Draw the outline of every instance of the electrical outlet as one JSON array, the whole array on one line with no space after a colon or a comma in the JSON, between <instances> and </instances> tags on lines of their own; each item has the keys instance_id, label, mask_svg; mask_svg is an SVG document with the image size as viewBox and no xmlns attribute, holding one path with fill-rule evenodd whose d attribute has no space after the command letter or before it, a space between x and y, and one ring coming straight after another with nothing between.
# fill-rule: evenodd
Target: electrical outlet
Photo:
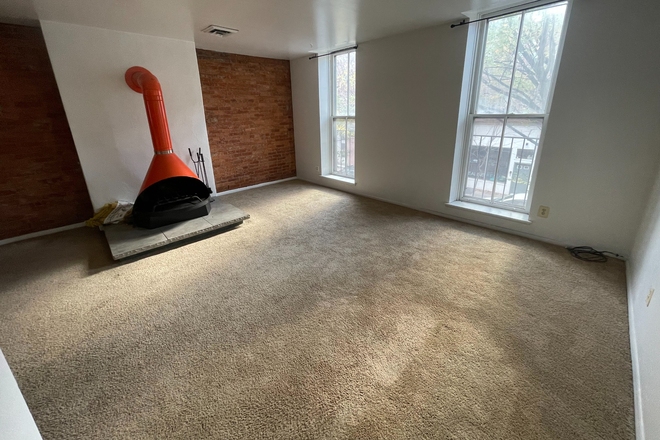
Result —
<instances>
[{"instance_id":1,"label":"electrical outlet","mask_svg":"<svg viewBox=\"0 0 660 440\"><path fill-rule=\"evenodd\" d=\"M647 307L649 306L653 296L654 292L654 288L651 288L648 295L646 299L646 303Z\"/></svg>"},{"instance_id":2,"label":"electrical outlet","mask_svg":"<svg viewBox=\"0 0 660 440\"><path fill-rule=\"evenodd\" d=\"M544 218L548 218L550 208L546 206L540 206L538 212L538 217Z\"/></svg>"},{"instance_id":3,"label":"electrical outlet","mask_svg":"<svg viewBox=\"0 0 660 440\"><path fill-rule=\"evenodd\" d=\"M316 168L316 172L320 172L320 168L318 165Z\"/></svg>"}]
</instances>

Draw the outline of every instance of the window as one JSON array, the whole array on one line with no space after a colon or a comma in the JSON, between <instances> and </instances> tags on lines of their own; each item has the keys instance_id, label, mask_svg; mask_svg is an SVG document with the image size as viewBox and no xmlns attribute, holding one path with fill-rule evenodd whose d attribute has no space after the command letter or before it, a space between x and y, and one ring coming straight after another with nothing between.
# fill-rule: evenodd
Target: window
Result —
<instances>
[{"instance_id":1,"label":"window","mask_svg":"<svg viewBox=\"0 0 660 440\"><path fill-rule=\"evenodd\" d=\"M460 195L462 201L483 204L500 208L528 213L531 202L532 190L539 153L548 116L564 32L567 2L550 4L481 22L477 37L478 54L475 64L466 128Z\"/></svg>"},{"instance_id":2,"label":"window","mask_svg":"<svg viewBox=\"0 0 660 440\"><path fill-rule=\"evenodd\" d=\"M355 139L356 77L356 52L353 50L348 52L344 52L333 56L332 71L332 129L331 174L350 179L355 179Z\"/></svg>"}]
</instances>

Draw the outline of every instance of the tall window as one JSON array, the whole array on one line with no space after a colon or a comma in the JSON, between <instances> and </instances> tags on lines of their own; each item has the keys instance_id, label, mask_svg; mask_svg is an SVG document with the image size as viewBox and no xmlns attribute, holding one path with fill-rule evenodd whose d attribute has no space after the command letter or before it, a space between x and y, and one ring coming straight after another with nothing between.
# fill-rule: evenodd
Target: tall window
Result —
<instances>
[{"instance_id":1,"label":"tall window","mask_svg":"<svg viewBox=\"0 0 660 440\"><path fill-rule=\"evenodd\" d=\"M478 52L467 127L462 182L461 200L493 206L515 211L528 212L531 202L531 190L534 180L540 146L549 113L552 90L555 80L567 6L567 2L546 5L482 22L478 39Z\"/></svg>"},{"instance_id":2,"label":"tall window","mask_svg":"<svg viewBox=\"0 0 660 440\"><path fill-rule=\"evenodd\" d=\"M351 179L355 179L355 108L356 98L355 94L356 86L356 54L355 50L338 54L333 56L332 91L333 95L332 100L332 174Z\"/></svg>"}]
</instances>

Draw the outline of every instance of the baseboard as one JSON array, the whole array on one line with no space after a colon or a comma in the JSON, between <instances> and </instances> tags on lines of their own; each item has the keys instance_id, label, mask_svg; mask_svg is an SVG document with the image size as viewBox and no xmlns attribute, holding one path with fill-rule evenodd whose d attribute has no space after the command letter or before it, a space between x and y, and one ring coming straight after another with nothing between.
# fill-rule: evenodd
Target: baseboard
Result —
<instances>
[{"instance_id":1,"label":"baseboard","mask_svg":"<svg viewBox=\"0 0 660 440\"><path fill-rule=\"evenodd\" d=\"M79 223L32 233L0 240L0 246L37 237L56 233L85 226L84 222ZM242 188L235 189L213 194L215 196L221 196L247 190L280 183L297 179L299 177L292 177L275 181L263 183Z\"/></svg>"},{"instance_id":2,"label":"baseboard","mask_svg":"<svg viewBox=\"0 0 660 440\"><path fill-rule=\"evenodd\" d=\"M423 212L440 217L490 229L543 242L563 247L571 246L571 243L568 243L550 239L545 237L526 233L511 229L469 219L423 208L375 196L357 191L348 191L330 186L322 185L317 182L300 177L298 179L317 185L353 194L371 199L380 201L407 208Z\"/></svg>"},{"instance_id":3,"label":"baseboard","mask_svg":"<svg viewBox=\"0 0 660 440\"><path fill-rule=\"evenodd\" d=\"M493 230L527 238L538 241L563 247L571 246L570 244L540 236L498 226L487 223L469 219L445 213L407 205L373 197L369 197L375 199L421 211L430 214L440 217L457 221Z\"/></svg>"},{"instance_id":4,"label":"baseboard","mask_svg":"<svg viewBox=\"0 0 660 440\"><path fill-rule=\"evenodd\" d=\"M630 277L627 280L627 293L629 324L629 328L633 382L634 402L635 424L636 440L645 440L644 424L643 420L641 390L641 385L639 375L639 369L638 354L635 329L634 324L634 310L631 292ZM440 217L445 218L511 234L547 243L564 247L570 246L570 244L550 239L532 234L528 234L489 224L471 220L409 205L356 191L347 191L329 186L322 185L314 181L299 177L299 179L310 183L339 191L346 192L360 196L416 210ZM624 258L619 258L626 263L626 273L630 274L629 265L630 261Z\"/></svg>"},{"instance_id":5,"label":"baseboard","mask_svg":"<svg viewBox=\"0 0 660 440\"><path fill-rule=\"evenodd\" d=\"M84 222L74 224L56 228L40 231L6 239L0 240L0 246L33 238L48 235L81 227L85 226Z\"/></svg>"},{"instance_id":6,"label":"baseboard","mask_svg":"<svg viewBox=\"0 0 660 440\"><path fill-rule=\"evenodd\" d=\"M637 343L636 336L634 313L634 306L631 286L630 267L630 261L626 261L627 285L627 297L628 307L629 327L630 345L633 382L635 424L636 440L645 440L645 436L642 406L641 383L639 373L639 364Z\"/></svg>"},{"instance_id":7,"label":"baseboard","mask_svg":"<svg viewBox=\"0 0 660 440\"><path fill-rule=\"evenodd\" d=\"M268 182L266 182L254 185L236 189L225 191L218 193L214 193L213 196L221 196L230 194L243 191L257 188L265 186L270 185L276 184L284 182L298 179L299 178L294 176L289 178Z\"/></svg>"}]
</instances>

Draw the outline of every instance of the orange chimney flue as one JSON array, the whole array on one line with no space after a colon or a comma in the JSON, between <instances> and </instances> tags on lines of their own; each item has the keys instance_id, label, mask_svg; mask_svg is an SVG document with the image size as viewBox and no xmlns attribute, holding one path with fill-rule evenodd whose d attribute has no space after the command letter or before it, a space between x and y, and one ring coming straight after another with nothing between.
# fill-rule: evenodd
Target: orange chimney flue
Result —
<instances>
[{"instance_id":1,"label":"orange chimney flue","mask_svg":"<svg viewBox=\"0 0 660 440\"><path fill-rule=\"evenodd\" d=\"M155 155L141 187L140 192L156 182L171 177L184 176L198 178L173 151L161 87L157 78L145 68L136 66L127 70L125 74L125 81L131 89L143 95Z\"/></svg>"}]
</instances>

